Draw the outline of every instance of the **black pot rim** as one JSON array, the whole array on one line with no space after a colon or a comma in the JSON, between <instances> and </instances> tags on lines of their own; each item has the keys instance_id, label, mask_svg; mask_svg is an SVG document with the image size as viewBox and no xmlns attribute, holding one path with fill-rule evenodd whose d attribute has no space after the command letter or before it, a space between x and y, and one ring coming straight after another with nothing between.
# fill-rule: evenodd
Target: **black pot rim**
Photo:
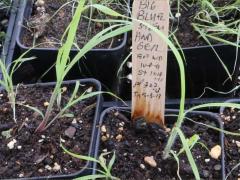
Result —
<instances>
[{"instance_id":1,"label":"black pot rim","mask_svg":"<svg viewBox=\"0 0 240 180\"><path fill-rule=\"evenodd\" d=\"M240 99L229 99L225 101L223 102L225 103L240 103ZM226 107L222 106L221 105L219 112L221 115L223 113Z\"/></svg>"},{"instance_id":2,"label":"black pot rim","mask_svg":"<svg viewBox=\"0 0 240 180\"><path fill-rule=\"evenodd\" d=\"M78 177L82 175L84 175L91 174L92 170L92 169L88 172L89 168L95 167L95 163L93 162L87 161L85 166L79 171L75 173L64 175L44 176L40 177L20 178L16 178L14 179L29 180L35 180L60 179L70 179ZM96 96L97 98L96 102L97 102L96 108L95 111L93 123L91 137L89 148L88 156L97 157L96 154L97 149L95 148L96 138L96 133L98 133L98 129L96 129L96 124L98 123L100 110L101 110L102 99L102 95L100 94ZM85 79L73 80L65 81L61 84L72 84L76 82L76 81L80 81L80 83L91 83L95 85L96 85L97 91L101 91L101 84L98 80L89 78L90 79ZM48 82L46 83L40 83L24 85L28 87L35 86L49 86L54 85L57 83L55 82ZM7 180L11 180L9 179L4 179ZM0 88L1 90L1 86Z\"/></svg>"},{"instance_id":3,"label":"black pot rim","mask_svg":"<svg viewBox=\"0 0 240 180\"><path fill-rule=\"evenodd\" d=\"M216 122L219 126L220 129L223 129L223 124L221 123L221 119L219 115L215 113L204 111L193 111L191 112L190 112L186 115L204 115L210 117L214 120L216 120ZM219 136L221 148L222 148L221 153L221 163L222 169L221 173L222 177L222 180L225 180L225 159L224 142L224 134L225 133L219 132ZM100 128L104 120L104 116L110 111L119 109L122 110L129 110L132 108L130 107L120 107L116 106L114 107L110 107L106 109L101 113L99 122L98 127L99 128ZM100 144L100 129L98 132L96 147L97 151L96 150L97 154L94 156L98 156L98 152ZM166 109L164 110L169 112L176 113L180 111L176 109L175 109ZM93 172L94 173L95 173L96 165Z\"/></svg>"},{"instance_id":4,"label":"black pot rim","mask_svg":"<svg viewBox=\"0 0 240 180\"><path fill-rule=\"evenodd\" d=\"M24 15L25 9L27 6L27 1L29 0L23 0L23 1L19 8L19 17L17 27L18 30L17 31L16 41L18 45L21 49L27 50L31 49L31 47L26 47L28 46L23 45L20 39L20 37L22 30L23 26L22 26L24 19ZM107 49L101 48L95 48L91 50L90 51L90 52L94 52L97 51L97 52L101 51L105 51L112 52L123 48L127 42L127 33L125 33L124 32L122 41L120 45L116 47ZM59 49L60 48L33 48L32 49L36 50L41 51L58 51ZM71 49L72 52L76 52L79 50L75 49ZM128 4L130 4L130 0L128 0Z\"/></svg>"}]
</instances>

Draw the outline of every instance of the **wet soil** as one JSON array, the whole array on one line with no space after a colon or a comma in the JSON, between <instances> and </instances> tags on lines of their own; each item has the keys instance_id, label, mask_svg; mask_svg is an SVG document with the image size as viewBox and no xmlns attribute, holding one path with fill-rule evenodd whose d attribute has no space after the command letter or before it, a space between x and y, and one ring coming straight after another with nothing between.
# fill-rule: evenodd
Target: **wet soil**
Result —
<instances>
[{"instance_id":1,"label":"wet soil","mask_svg":"<svg viewBox=\"0 0 240 180\"><path fill-rule=\"evenodd\" d=\"M1 91L0 98L0 179L11 178L45 176L63 174L70 174L81 170L86 165L86 161L82 161L64 153L62 148L60 146L60 140L66 148L75 153L87 155L89 150L90 142L95 112L96 98L91 98L78 103L68 110L67 114L71 114L73 116L61 117L57 120L46 130L40 133L36 133L35 131L42 119L36 112L23 106L17 105L16 110L17 123L14 123L11 109L8 100L7 95L5 91ZM22 85L18 87L17 102L26 105L36 107L44 113L46 110L46 102L48 102L54 87L42 87L38 86L28 87ZM65 86L65 91L62 95L62 105L64 105L70 97L73 87L69 86ZM87 89L91 87L96 88L91 84L84 84L84 86L80 88L79 95ZM52 110L50 118L54 117L59 110L56 106ZM10 138L6 135L10 129ZM10 147L11 143L13 143L13 147Z\"/></svg>"},{"instance_id":2,"label":"wet soil","mask_svg":"<svg viewBox=\"0 0 240 180\"><path fill-rule=\"evenodd\" d=\"M226 134L224 143L225 145L226 171L227 175L231 170L240 163L240 136L231 136ZM223 120L225 130L236 133L240 133L240 112L239 110L226 108L222 115L221 116ZM232 171L228 178L229 179L239 179L240 177L240 164L239 166L235 168L236 169Z\"/></svg>"},{"instance_id":3,"label":"wet soil","mask_svg":"<svg viewBox=\"0 0 240 180\"><path fill-rule=\"evenodd\" d=\"M177 162L172 158L165 160L162 157L164 148L167 141L167 137L160 127L153 124L148 125L144 130L140 131L135 129L135 125L129 121L130 113L116 110L112 110L105 117L101 128L105 125L106 132L101 131L100 153L107 152L116 152L116 160L113 166L112 173L114 176L124 180L133 180L140 179L145 180L149 179L154 180L162 179L167 180L171 180L178 179L177 174ZM200 175L202 179L211 180L221 179L221 163L220 159L217 160L210 157L208 150L200 144L196 144L192 150L193 155L199 170ZM204 144L209 150L216 145L220 145L220 140L218 132L215 131L204 126L198 125L192 122L187 122L187 124L183 125L182 129L186 137L189 138L196 134L200 136L200 142ZM179 168L179 172L182 179L195 179L185 153L181 153L179 156L180 167ZM203 116L197 116L192 119L197 122L205 123L214 126L218 126L213 122ZM144 161L144 157L152 155L158 165L156 167L152 167ZM180 141L176 140L174 149L177 153L182 147ZM112 154L107 156L107 160L111 160ZM171 123L170 119L166 119L169 125Z\"/></svg>"},{"instance_id":4,"label":"wet soil","mask_svg":"<svg viewBox=\"0 0 240 180\"><path fill-rule=\"evenodd\" d=\"M68 5L62 6L68 2L67 0L46 0L44 7L48 16L47 18L43 16L39 15L36 5L34 3L32 14L30 18L26 21L25 26L28 27L28 23L33 23L40 28L33 30L30 28L24 28L24 34L23 32L22 42L25 46L29 47L33 46L33 43L37 44L44 43L38 47L42 47L51 48L58 47L61 39L65 31L72 19L73 13L73 3L69 3ZM89 23L90 20L83 17L84 16L90 16L86 13L82 15L81 21L79 23L79 27L77 33L76 40L77 44L80 48L84 46L87 42L99 32L110 25L109 23L105 23L93 22ZM115 47L119 45L122 41L122 36L118 36L118 37L111 39L105 41L96 46L96 48L106 48L106 49ZM110 18L105 15L96 11L92 14L92 19L105 19ZM124 8L119 5L111 5L110 3L111 8L119 12L119 10L123 11ZM41 31L39 38L34 39L34 34L37 31ZM42 22L38 22L40 18L43 18ZM50 17L52 17L48 23L47 20ZM41 23L45 21L47 23ZM49 41L51 43L45 43ZM54 42L56 44L50 44Z\"/></svg>"}]
</instances>

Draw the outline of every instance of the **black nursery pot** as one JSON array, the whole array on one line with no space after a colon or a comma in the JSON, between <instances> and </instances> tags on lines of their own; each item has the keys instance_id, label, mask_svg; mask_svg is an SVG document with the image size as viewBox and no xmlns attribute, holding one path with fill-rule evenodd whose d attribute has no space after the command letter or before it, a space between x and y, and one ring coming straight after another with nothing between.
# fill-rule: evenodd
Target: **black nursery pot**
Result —
<instances>
[{"instance_id":1,"label":"black nursery pot","mask_svg":"<svg viewBox=\"0 0 240 180\"><path fill-rule=\"evenodd\" d=\"M239 145L235 142L239 142L240 140L239 136L231 136L226 134L225 137L224 141L225 151L225 168L226 174L225 176L229 179L234 179L239 178L239 174L240 170L239 166L235 168L239 162ZM225 107L221 107L219 112L221 116L224 123L224 130L232 132L239 133L240 116L239 111L231 110L227 110L230 108ZM224 102L226 103L231 103L240 104L240 99L230 99L226 101Z\"/></svg>"},{"instance_id":2,"label":"black nursery pot","mask_svg":"<svg viewBox=\"0 0 240 180\"><path fill-rule=\"evenodd\" d=\"M9 13L10 15L8 23L8 26L6 34L4 43L2 49L2 53L0 50L0 57L2 61L4 61L7 66L9 66L12 60L13 53L13 49L14 49L12 45L15 41L14 37L13 39L14 28L16 24L15 23L17 13L19 4L19 0L14 0L12 3L12 5ZM1 72L0 70L0 72L0 80L2 75Z\"/></svg>"},{"instance_id":3,"label":"black nursery pot","mask_svg":"<svg viewBox=\"0 0 240 180\"><path fill-rule=\"evenodd\" d=\"M99 133L99 129L95 128L98 123L102 106L102 95L100 94L96 96L96 108L94 114L94 118L92 127L90 143L88 152L88 156L97 158L97 149L95 148L96 144L96 138ZM84 167L82 167L80 171L72 174L62 175L57 175L41 177L20 178L18 179L29 180L42 180L53 179L51 180L60 179L64 179L64 180L68 179L72 179L88 175L93 173L93 169L96 165L95 162L87 161ZM81 79L79 80L73 80L65 81L64 80L63 85L73 85L78 81L82 84L87 84L92 85L94 86L96 91L101 91L101 86L100 82L94 79ZM36 85L44 87L48 86L52 86L56 84L55 82L51 82L47 83L43 83L31 84L27 85L27 87L37 86Z\"/></svg>"},{"instance_id":4,"label":"black nursery pot","mask_svg":"<svg viewBox=\"0 0 240 180\"><path fill-rule=\"evenodd\" d=\"M88 52L85 57L81 59L77 65L73 67L65 79L73 80L71 79L88 78L93 78L97 79L102 83L104 88L116 91L116 87L118 82L117 72L122 62L126 44L127 40L127 33L125 33L122 38L122 41L118 42L117 43L115 48L103 49L93 49ZM34 48L26 55L29 57L33 56L38 58L30 62L23 64L22 69L16 72L15 82L23 82L28 83L36 80L42 76L55 62L57 57L58 52L58 48ZM17 24L17 34L16 41L21 53L25 52L31 48L25 46L21 41L22 34L27 30L21 25L30 17L32 10L33 0L23 0L20 7L18 16L19 16ZM54 81L56 79L54 69L53 67L41 80L44 82ZM71 60L78 52L78 50L72 49L70 55ZM29 78L29 73L31 73L31 77L36 77L34 79Z\"/></svg>"},{"instance_id":5,"label":"black nursery pot","mask_svg":"<svg viewBox=\"0 0 240 180\"><path fill-rule=\"evenodd\" d=\"M232 93L226 94L214 92L206 88L204 95L204 88L209 87L217 91L224 92L228 92L236 86L237 77L239 74L239 68L236 69L233 75L233 80L231 81L229 80L224 83L228 76L222 65L213 50L211 46L202 46L198 47L183 48L183 52L185 56L186 61L185 66L186 98L186 105L195 105L204 103L215 102L223 102L231 97L235 95ZM178 107L181 90L180 85L180 77L178 64L172 51L168 50L168 56L166 90L167 103L171 104L173 108ZM229 70L230 74L233 72L236 58L236 48L232 46L228 45L213 45L213 47L216 51L223 62ZM131 82L123 78L121 85L121 91L120 96L125 100L131 100ZM130 69L126 69L124 74L132 73ZM239 67L239 55L236 63L236 67ZM201 96L201 99L197 98Z\"/></svg>"},{"instance_id":6,"label":"black nursery pot","mask_svg":"<svg viewBox=\"0 0 240 180\"><path fill-rule=\"evenodd\" d=\"M193 111L195 112L188 113L186 117L190 118L198 116L198 117L202 117L210 122L214 122L218 128L222 129L223 127L220 117L217 114L203 111ZM113 112L118 112L122 113L127 112L125 111L130 112L132 110L128 107L110 107L102 112L99 123L100 124L96 127L100 128L106 121L108 113ZM225 180L225 165L224 158L225 160L224 145L224 134L221 132L219 132L219 139L218 143L221 147L222 148L221 157L221 171L220 175L221 177L219 179ZM166 109L166 115L170 115L171 116L166 116L166 119L167 125L173 125L176 121L176 117L172 116L173 114L177 115L179 111L178 110L174 110ZM101 138L101 132L99 129L98 134L96 146L97 149L100 149L100 144L102 143ZM126 123L127 120L126 117L122 117L122 115L120 115L122 120ZM126 150L127 153L128 151L128 150L123 148L124 152L121 152L122 155ZM140 138L139 137L140 142L144 142L145 141ZM134 148L132 143L131 145L129 145L130 148ZM138 150L134 151L139 154L140 153L141 154L142 152L138 152ZM141 163L141 159L139 159L137 163ZM159 173L156 169L153 173ZM161 178L164 178L164 174L161 174ZM125 147L124 145L120 145L120 147ZM151 145L151 149L155 147ZM126 157L124 160L129 161L125 159L129 157ZM123 143L121 144L126 144L127 142ZM98 150L98 156L100 152ZM119 172L121 172L120 168L119 170L118 168ZM169 163L167 162L162 162L165 163ZM110 135L112 135L111 133L110 131ZM117 146L111 145L115 147ZM117 158L116 156L116 160L117 162ZM109 120L112 118L110 117L111 118L107 120ZM135 173L135 170L134 172L131 173ZM125 132L125 131L126 130L122 131ZM132 136L132 134L129 135ZM158 138L159 137L155 138L158 139ZM110 151L109 148L108 151ZM160 151L159 148L158 151ZM129 152L129 153L133 153L131 152ZM129 138L130 139L133 137Z\"/></svg>"}]
</instances>

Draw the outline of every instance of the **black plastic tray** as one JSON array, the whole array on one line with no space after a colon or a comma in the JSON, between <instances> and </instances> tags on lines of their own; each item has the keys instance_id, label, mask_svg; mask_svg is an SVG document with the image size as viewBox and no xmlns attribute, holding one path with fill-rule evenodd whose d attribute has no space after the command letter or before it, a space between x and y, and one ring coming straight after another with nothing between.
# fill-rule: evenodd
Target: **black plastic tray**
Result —
<instances>
[{"instance_id":1,"label":"black plastic tray","mask_svg":"<svg viewBox=\"0 0 240 180\"><path fill-rule=\"evenodd\" d=\"M83 57L77 65L73 67L67 76L65 80L70 80L82 78L95 78L99 80L103 85L103 89L110 89L110 91L116 92L117 88L118 81L117 72L123 60L125 52L127 39L127 33L125 33L122 40L115 48L105 49L93 49L86 54L84 59ZM58 52L58 48L33 48L27 56L29 57L34 56L38 58L23 65L23 67L16 72L15 83L23 82L26 83L33 82L31 78L34 76L38 79L53 65L56 59ZM16 27L17 31L16 37L17 45L21 53L28 51L29 47L24 46L21 41L21 36L25 30L22 25L28 18L31 14L32 10L32 0L22 0L18 15L18 21ZM55 71L53 67L41 80L44 82L55 81ZM70 54L70 58L74 57L78 51L73 49ZM29 76L29 71L33 71L30 76ZM27 72L26 68L30 70Z\"/></svg>"},{"instance_id":2,"label":"black plastic tray","mask_svg":"<svg viewBox=\"0 0 240 180\"><path fill-rule=\"evenodd\" d=\"M97 149L95 148L96 144L96 140L98 133L99 135L99 129L95 127L98 123L101 111L102 105L102 95L100 94L96 96L97 98L96 103L96 107L93 124L91 138L88 155L89 156L97 158ZM53 180L58 179L62 179L66 180L67 179L71 179L87 175L92 174L94 166L95 168L96 166L94 162L87 161L85 167L80 170L80 171L73 174L65 175L57 175L45 177L38 177L24 178L20 178L18 179L25 180L49 180L47 179ZM96 91L101 91L101 86L100 82L94 79L82 79L77 81L80 81L80 83L85 84L87 83L95 85L96 89ZM26 86L37 86L35 85L42 86L51 86L57 84L54 82L51 82L47 83L42 83L30 84ZM76 81L77 80L73 80L69 81L64 81L63 84L74 84ZM7 179L5 180L9 180L11 179Z\"/></svg>"},{"instance_id":3,"label":"black plastic tray","mask_svg":"<svg viewBox=\"0 0 240 180\"><path fill-rule=\"evenodd\" d=\"M219 128L222 129L223 129L223 125L220 118L217 114L209 112L203 111L194 111L187 114L188 117L192 117L198 115L208 118L212 121L216 122L217 123ZM221 155L221 163L222 169L221 174L222 176L222 180L225 180L225 160L224 141L224 134L221 132L219 132L219 142L221 146L222 150ZM116 109L122 111L129 111L132 109L128 107L119 107L115 106L117 107L112 107L105 109L102 113L100 117L99 125L96 127L100 128L104 120L105 115L109 112ZM170 109L166 109L166 114L178 114L179 111L177 110ZM98 134L96 146L96 149L99 149L100 143L100 131L99 129ZM174 118L168 117L168 122L172 122L172 123L176 121L176 117ZM98 156L98 155L99 154L95 155ZM95 171L94 172L95 174Z\"/></svg>"},{"instance_id":4,"label":"black plastic tray","mask_svg":"<svg viewBox=\"0 0 240 180\"><path fill-rule=\"evenodd\" d=\"M226 45L218 44L220 45L213 45L213 47L219 55L224 63L231 73L232 73L236 61L236 67L235 71L233 75L233 81L227 81L224 85L223 83L228 77L223 67L214 52L211 46L206 46L183 48L184 53L186 58L185 68L186 82L186 95L187 101L189 105L194 104L199 104L211 102L221 102L234 96L234 92L227 94L222 94L211 91L207 89L205 94L199 99L195 99L204 93L204 87L210 87L215 90L223 92L228 92L234 88L237 84L237 78L240 73L239 72L240 59L238 54L237 62L236 59L236 49L234 46ZM180 83L180 79L179 68L172 51L170 49L168 52L167 77L167 83L166 90L167 102L168 100L175 104L179 104L180 92L181 92ZM131 100L131 82L124 77L121 82L120 89L120 97L127 101ZM128 75L132 70L128 68L124 68L124 76Z\"/></svg>"}]
</instances>

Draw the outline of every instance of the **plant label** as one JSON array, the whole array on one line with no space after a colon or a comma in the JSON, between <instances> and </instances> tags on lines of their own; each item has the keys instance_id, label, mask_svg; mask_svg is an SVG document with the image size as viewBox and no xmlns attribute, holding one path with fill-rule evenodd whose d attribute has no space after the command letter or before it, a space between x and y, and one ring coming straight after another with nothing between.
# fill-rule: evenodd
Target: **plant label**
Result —
<instances>
[{"instance_id":1,"label":"plant label","mask_svg":"<svg viewBox=\"0 0 240 180\"><path fill-rule=\"evenodd\" d=\"M141 22L145 22L160 30L167 38L169 27L169 0L135 0L133 4L133 10L132 15L135 20L133 20L132 47L133 76L132 83L132 117L134 121L134 119L143 117L148 122L153 122L164 126L165 97L166 81L167 58L167 54L168 48L167 43L158 35L148 27Z\"/></svg>"}]
</instances>

